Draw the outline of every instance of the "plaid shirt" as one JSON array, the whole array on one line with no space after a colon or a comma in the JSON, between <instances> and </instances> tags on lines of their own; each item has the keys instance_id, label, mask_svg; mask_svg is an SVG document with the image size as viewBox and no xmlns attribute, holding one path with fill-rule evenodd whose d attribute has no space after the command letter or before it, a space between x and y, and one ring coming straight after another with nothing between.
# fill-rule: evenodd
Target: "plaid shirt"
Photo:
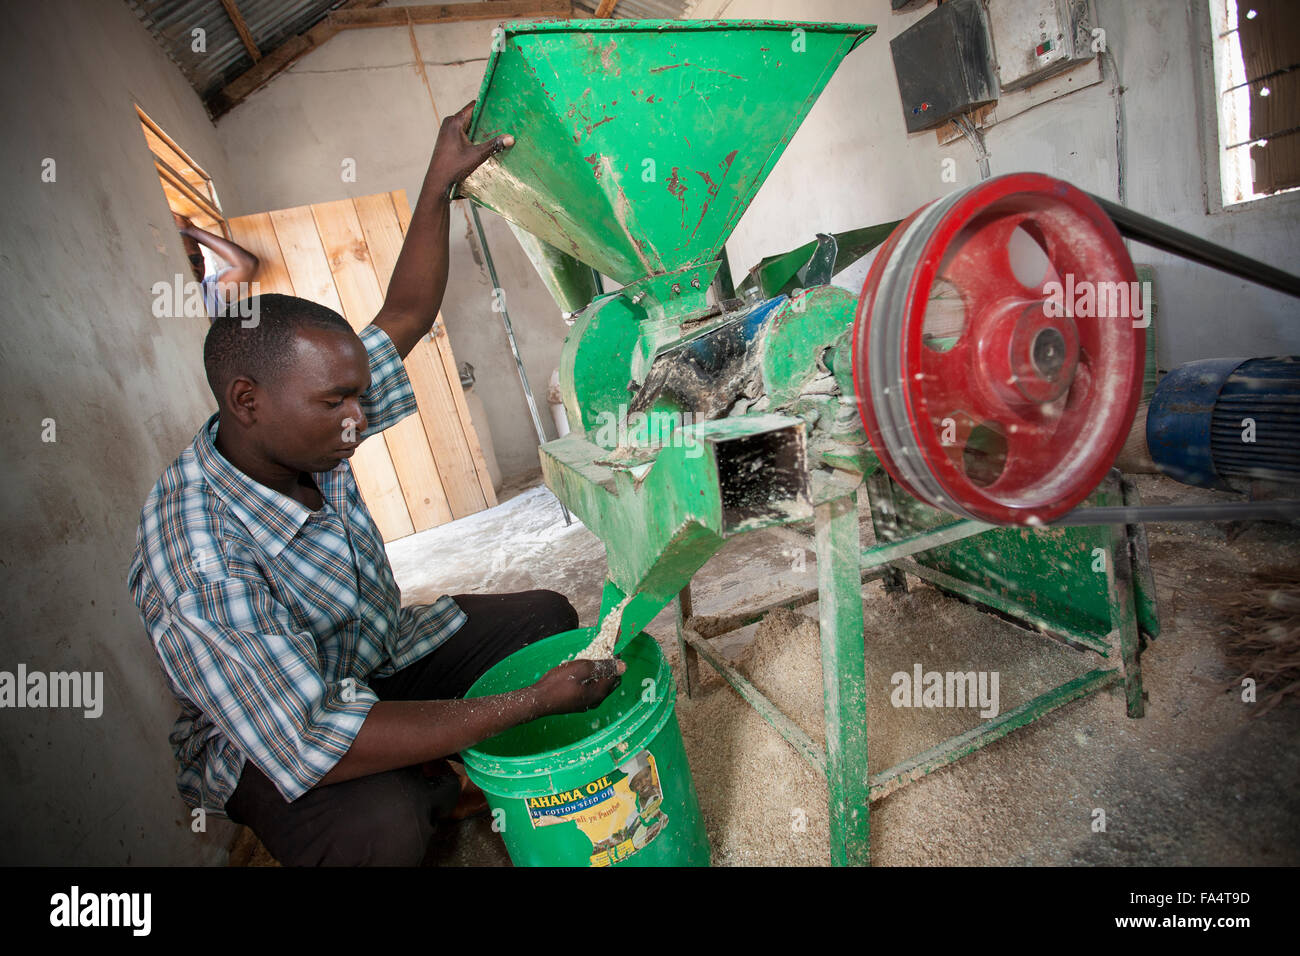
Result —
<instances>
[{"instance_id":1,"label":"plaid shirt","mask_svg":"<svg viewBox=\"0 0 1300 956\"><path fill-rule=\"evenodd\" d=\"M288 801L313 788L349 748L377 697L367 686L368 679L387 676L428 654L464 625L466 614L446 595L429 605L403 608L380 535L360 496L348 463L313 476L326 504L316 512L248 477L228 462L214 447L218 419L214 414L186 451L165 471L145 501L128 583L181 712L169 738L179 762L178 788L188 805L222 813L248 758L265 773ZM414 396L401 359L386 333L372 324L360 334L370 359L371 385L361 400L371 436L415 410Z\"/></svg>"}]
</instances>

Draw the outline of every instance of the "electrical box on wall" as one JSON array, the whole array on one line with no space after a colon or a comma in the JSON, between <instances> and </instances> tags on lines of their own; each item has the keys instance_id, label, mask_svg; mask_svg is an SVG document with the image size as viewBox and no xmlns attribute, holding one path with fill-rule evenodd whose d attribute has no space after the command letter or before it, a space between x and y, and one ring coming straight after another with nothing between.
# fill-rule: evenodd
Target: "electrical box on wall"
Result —
<instances>
[{"instance_id":1,"label":"electrical box on wall","mask_svg":"<svg viewBox=\"0 0 1300 956\"><path fill-rule=\"evenodd\" d=\"M1002 90L1011 91L1026 87L1092 59L1095 55L1093 31L1096 24L1090 0L989 0L988 12L997 64L998 79Z\"/></svg>"},{"instance_id":2,"label":"electrical box on wall","mask_svg":"<svg viewBox=\"0 0 1300 956\"><path fill-rule=\"evenodd\" d=\"M954 117L998 100L999 92L988 22L982 0L949 0L891 40L890 44L908 133L936 128Z\"/></svg>"}]
</instances>

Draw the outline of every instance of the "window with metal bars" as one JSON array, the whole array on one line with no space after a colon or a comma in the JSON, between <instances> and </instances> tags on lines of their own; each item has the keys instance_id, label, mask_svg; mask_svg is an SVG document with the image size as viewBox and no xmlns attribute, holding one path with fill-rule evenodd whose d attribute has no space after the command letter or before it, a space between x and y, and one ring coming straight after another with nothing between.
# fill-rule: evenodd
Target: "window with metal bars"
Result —
<instances>
[{"instance_id":1,"label":"window with metal bars","mask_svg":"<svg viewBox=\"0 0 1300 956\"><path fill-rule=\"evenodd\" d=\"M1300 90L1300 4L1292 0L1209 0L1212 20L1219 134L1222 201L1225 206L1300 187Z\"/></svg>"},{"instance_id":2,"label":"window with metal bars","mask_svg":"<svg viewBox=\"0 0 1300 956\"><path fill-rule=\"evenodd\" d=\"M136 104L136 111L168 204L173 212L187 217L199 228L230 238L229 228L221 207L213 181L203 168Z\"/></svg>"}]
</instances>

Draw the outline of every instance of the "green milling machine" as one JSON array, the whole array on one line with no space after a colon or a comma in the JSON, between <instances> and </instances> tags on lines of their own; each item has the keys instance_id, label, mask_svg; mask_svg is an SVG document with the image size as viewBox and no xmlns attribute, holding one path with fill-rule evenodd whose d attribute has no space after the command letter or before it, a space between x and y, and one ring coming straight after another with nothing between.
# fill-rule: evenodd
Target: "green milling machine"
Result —
<instances>
[{"instance_id":1,"label":"green milling machine","mask_svg":"<svg viewBox=\"0 0 1300 956\"><path fill-rule=\"evenodd\" d=\"M1140 643L1159 629L1142 525L1114 518L1138 504L1134 487L1113 468L1143 391L1146 322L1062 315L1043 294L1052 279L1130 284L1138 279L1115 225L1097 202L1069 184L1031 172L998 177L943 196L903 220L827 236L759 263L736 290L726 261L725 242L839 64L875 31L868 25L758 21L580 21L508 22L495 42L470 128L475 142L509 131L517 143L466 178L459 193L508 220L572 325L561 354L561 390L572 433L539 449L545 484L604 543L609 557L601 620L624 600L620 647L674 600L687 694L703 658L828 781L832 862L868 863L870 803L1084 695L1119 684L1131 718L1143 715ZM892 768L868 773L863 588L870 580L905 590L907 573L1094 658L1093 669ZM819 603L827 746L818 745L711 648L709 639L761 619L768 610ZM692 616L691 578L729 538L762 528L817 553L817 589L718 619ZM860 297L830 283L832 276L873 250L876 254ZM867 494L877 545L860 546L858 495ZM593 270L623 285L600 293ZM1122 509L1088 522L1094 508Z\"/></svg>"}]
</instances>

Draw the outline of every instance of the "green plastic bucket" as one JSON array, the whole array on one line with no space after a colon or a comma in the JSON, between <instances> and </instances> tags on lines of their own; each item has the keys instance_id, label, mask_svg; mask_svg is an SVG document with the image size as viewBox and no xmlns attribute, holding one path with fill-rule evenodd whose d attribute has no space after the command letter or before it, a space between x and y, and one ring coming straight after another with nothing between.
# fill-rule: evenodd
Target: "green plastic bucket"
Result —
<instances>
[{"instance_id":1,"label":"green plastic bucket","mask_svg":"<svg viewBox=\"0 0 1300 956\"><path fill-rule=\"evenodd\" d=\"M710 851L675 712L675 687L670 669L654 639L642 632L617 655L628 664L620 685L599 707L580 713L550 716L513 728L461 753L470 779L484 791L511 858L516 866L708 866ZM521 649L486 672L466 694L471 699L521 689L589 645L597 629L583 628L558 634Z\"/></svg>"}]
</instances>

